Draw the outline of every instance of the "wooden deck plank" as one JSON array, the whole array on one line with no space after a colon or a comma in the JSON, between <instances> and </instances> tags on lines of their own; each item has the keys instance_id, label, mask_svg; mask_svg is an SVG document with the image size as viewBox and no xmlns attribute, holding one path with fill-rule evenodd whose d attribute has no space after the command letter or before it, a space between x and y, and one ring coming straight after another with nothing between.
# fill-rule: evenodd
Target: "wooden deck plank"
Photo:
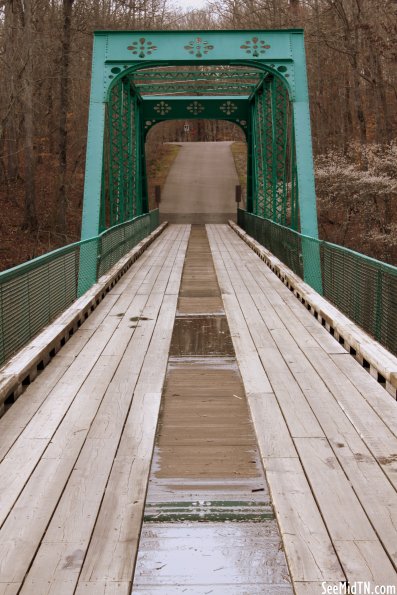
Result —
<instances>
[{"instance_id":1,"label":"wooden deck plank","mask_svg":"<svg viewBox=\"0 0 397 595\"><path fill-rule=\"evenodd\" d=\"M3 487L0 504L0 526L1 526L26 483L52 437L79 390L95 364L117 325L117 321L115 319L111 325L108 320L106 325L101 325L88 344L82 355L77 357L41 407L18 438L0 465L0 483Z\"/></svg>"},{"instance_id":2,"label":"wooden deck plank","mask_svg":"<svg viewBox=\"0 0 397 595\"><path fill-rule=\"evenodd\" d=\"M0 573L5 577L7 571L11 571L13 579L17 576L23 576L54 509L75 462L92 422L93 417L100 404L100 399L107 389L108 385L121 358L121 353L118 358L110 356L101 356L99 364L103 361L109 368L107 373L97 365L75 400L63 422L44 453L40 462L14 508L12 517L7 521L0 533ZM139 375L140 363L136 355L141 347L145 348L150 338L150 331L148 326L144 334L149 335L142 347L142 334L136 334L127 351L127 356L136 366L135 379ZM110 418L116 404L111 395L106 420ZM17 564L13 563L14 550L18 551L20 547ZM97 426L99 415L104 416L105 403L95 419ZM124 367L133 373L133 364L129 361ZM35 511L34 517L30 516L29 512L31 505ZM48 491L43 496L43 488ZM95 394L95 400L89 397ZM160 301L156 296L156 302Z\"/></svg>"},{"instance_id":3,"label":"wooden deck plank","mask_svg":"<svg viewBox=\"0 0 397 595\"><path fill-rule=\"evenodd\" d=\"M80 449L89 430L97 410L101 410L101 395L105 393L123 354L119 352L117 356L100 356L75 398L70 408L42 457L0 533L0 573L2 577L12 576L11 582L16 582L15 576L22 580L40 541L61 493L76 462ZM129 372L137 359L137 352L142 342L142 334L148 335L147 346L156 320L149 321L145 322L145 329L129 329L130 345L126 352L129 360L125 365L125 372ZM38 422L35 432L29 439L34 440L42 447L51 437L46 426L44 433L45 437L39 440L40 432L44 429ZM161 295L153 294L151 303L149 298L146 313L152 317L161 305ZM88 344L82 354L88 361L96 350ZM117 410L117 399L112 399L108 406L109 412L105 419L111 418L111 410ZM98 441L94 439L91 443L93 447L91 450L93 466L96 462L95 453L95 445ZM111 328L121 321L116 317L111 317L112 323L104 326ZM110 335L106 335L104 343L96 344L96 349L103 349ZM10 456L10 461L21 451L12 449ZM125 327L120 326L116 332L125 334ZM139 373L140 365L137 361L136 379ZM65 391L67 385L63 383L61 390ZM177 247L172 254L172 259L177 252ZM34 470L33 460L30 464ZM99 471L103 467L100 462ZM39 453L35 450L34 457ZM104 364L107 371L102 369ZM17 561L15 557L18 551Z\"/></svg>"},{"instance_id":4,"label":"wooden deck plank","mask_svg":"<svg viewBox=\"0 0 397 595\"><path fill-rule=\"evenodd\" d=\"M39 409L32 403L43 403L50 390L46 391L46 384L44 380L49 376L51 378L58 375L62 376L63 365L66 363L68 368L74 362L63 359L68 355L77 356L81 351L91 337L94 331L98 329L114 303L114 297L111 293L98 307L79 332L75 334L65 347L55 358L51 367L47 368L42 375L43 383L32 384L27 390L21 398L21 405L16 404L17 410L24 410L18 416L21 422L20 426L14 424L14 408L11 409L5 418L0 421L1 426L6 426L7 430L7 438L2 439L0 447L1 452L5 454L11 444L16 440L19 429L23 430L33 415ZM31 401L28 406L23 405L27 400ZM54 387L56 383L55 382L49 386ZM69 383L68 378L65 383ZM12 430L15 426L15 432Z\"/></svg>"},{"instance_id":5,"label":"wooden deck plank","mask_svg":"<svg viewBox=\"0 0 397 595\"><path fill-rule=\"evenodd\" d=\"M253 422L255 428L260 428L256 435L261 456L263 460L274 457L278 458L285 457L296 457L298 456L291 437L286 427L285 420L277 401L273 393L247 393L247 398L249 405Z\"/></svg>"},{"instance_id":6,"label":"wooden deck plank","mask_svg":"<svg viewBox=\"0 0 397 595\"><path fill-rule=\"evenodd\" d=\"M150 366L146 364L149 388L154 377L158 385L160 375L153 373L154 363L159 357L158 349L161 344L167 358L173 322L172 311L176 311L176 296L164 296L171 270L170 266L176 258L183 234L181 229L163 266L164 272L159 268L156 279L152 278L143 291L151 291L146 307L142 310L142 324L137 327L132 336L138 339L129 343L116 372L110 383L105 396L91 425L86 439L63 494L47 530L22 589L22 593L41 593L42 587L46 592L57 593L64 589L69 593L73 593L78 576L91 536L109 477L113 465L118 480L120 476L120 469L114 460L122 433L128 434L129 424L125 422L136 385L142 375L148 353L153 354ZM132 457L134 472L141 468L143 460L149 469L151 452L141 438L138 412L144 411L145 421L149 415L155 430L156 423L153 409L147 407L143 410L142 405L134 396L130 413L138 422L138 432L135 437L139 436L136 457ZM128 457L124 457L128 472L124 476L131 479L131 454L128 450ZM163 324L166 320L170 328L168 344L166 340ZM159 407L160 397L152 399L154 405ZM50 457L61 455L57 449ZM125 325L120 330L124 335ZM133 482L134 489L140 488ZM68 564L69 559L73 560L73 564ZM113 530L109 529L108 538ZM146 490L145 484L142 499Z\"/></svg>"},{"instance_id":7,"label":"wooden deck plank","mask_svg":"<svg viewBox=\"0 0 397 595\"><path fill-rule=\"evenodd\" d=\"M56 385L66 371L74 361L74 357L67 357L59 355L55 366L48 365L40 376L40 385L37 383L32 383L28 388L7 412L7 416L3 416L0 420L0 462L4 458L21 433L37 411L46 398Z\"/></svg>"},{"instance_id":8,"label":"wooden deck plank","mask_svg":"<svg viewBox=\"0 0 397 595\"><path fill-rule=\"evenodd\" d=\"M341 541L335 541L335 547L342 561L350 583L362 581L370 581L372 586L379 585L397 585L397 575L391 564L385 556L384 550L379 542L367 541L356 541L345 540Z\"/></svg>"},{"instance_id":9,"label":"wooden deck plank","mask_svg":"<svg viewBox=\"0 0 397 595\"><path fill-rule=\"evenodd\" d=\"M333 355L332 359L340 371L349 379L353 382L356 388L375 411L392 433L397 437L397 408L395 402L389 398L384 389L356 360L346 353L345 355Z\"/></svg>"},{"instance_id":10,"label":"wooden deck plank","mask_svg":"<svg viewBox=\"0 0 397 595\"><path fill-rule=\"evenodd\" d=\"M306 398L331 444L337 458L350 479L363 507L380 535L382 543L396 564L397 522L397 505L396 494L380 469L371 451L366 445L378 448L378 452L383 454L378 462L389 472L389 479L393 477L395 462L393 455L396 442L393 435L389 432L384 423L358 394L353 385L347 386L347 377L343 380L331 358L318 346L313 348L301 333L296 333L292 336L287 328L291 320L290 316L285 316L285 329L273 329L271 334ZM289 408L283 405L283 413L289 423ZM266 371L268 364L266 358L261 358ZM276 278L284 292L286 287ZM248 299L244 293L240 301ZM328 387L324 381L324 375L328 381ZM359 418L359 423L351 423ZM349 396L352 391L354 400ZM240 257L236 249L236 258ZM346 401L351 405L346 408ZM233 255L233 249L228 253ZM376 431L372 430L375 425Z\"/></svg>"},{"instance_id":11,"label":"wooden deck plank","mask_svg":"<svg viewBox=\"0 0 397 595\"><path fill-rule=\"evenodd\" d=\"M340 407L372 454L376 459L391 482L397 489L397 440L385 423L362 396L351 381L347 377L340 373L337 367L331 358L325 359L322 352L315 350L301 348L305 355L309 358L317 373L337 401Z\"/></svg>"},{"instance_id":12,"label":"wooden deck plank","mask_svg":"<svg viewBox=\"0 0 397 595\"><path fill-rule=\"evenodd\" d=\"M284 328L263 328L266 318L261 321L253 311L262 314L263 298L258 301L257 278L267 299L269 286L272 291L279 286L281 295L290 297L290 292L268 268L251 252L253 256L245 256L246 247L243 243L230 238L230 232L224 228L218 228L218 245L222 240L225 245L220 252L227 265L227 271L267 375L278 398L276 387L280 381L271 358L275 343L290 372L289 380L303 395L322 430L328 438L332 447L331 453L341 474L346 473L355 489L354 493L348 482L345 486L350 498L353 497L356 512L364 518L368 515L372 524L372 537L378 549L384 547L396 564L397 524L397 506L396 493L382 471L367 445L377 450L380 463L389 475L389 479L393 479L395 438L389 431L385 424L345 376L341 375L329 354L336 358L346 356L326 341L318 340L319 333L311 334L312 326L303 327L304 316L295 317L287 304L269 300L269 305L274 308L284 324ZM295 445L306 438L292 430L295 418L291 401L279 399L282 411L292 435ZM255 266L242 267L241 262L248 263L254 259L258 260ZM304 306L296 300L295 308L308 314ZM260 277L258 270L263 266L268 271ZM382 403L379 398L377 402L379 412ZM389 458L382 459L381 453L388 454ZM380 542L374 531L373 526L380 537ZM312 440L322 439L321 434ZM268 284L269 275L274 276ZM246 285L246 290L242 286L243 281ZM356 402L356 411L352 409ZM332 516L328 521L332 524Z\"/></svg>"},{"instance_id":13,"label":"wooden deck plank","mask_svg":"<svg viewBox=\"0 0 397 595\"><path fill-rule=\"evenodd\" d=\"M340 565L329 536L298 458L271 458L266 461L265 469L270 488L273 503L279 524L290 570L293 581L344 581L345 577Z\"/></svg>"},{"instance_id":14,"label":"wooden deck plank","mask_svg":"<svg viewBox=\"0 0 397 595\"><path fill-rule=\"evenodd\" d=\"M99 305L82 327L73 335L62 349L40 375L40 382L33 382L12 406L4 417L0 418L0 463L18 437L41 406L90 339L95 331L108 314L115 300L114 296L110 294Z\"/></svg>"},{"instance_id":15,"label":"wooden deck plank","mask_svg":"<svg viewBox=\"0 0 397 595\"><path fill-rule=\"evenodd\" d=\"M323 350L319 351L315 346L313 351L310 351L313 347L307 340L305 336L302 332L302 328L297 327L287 310L285 318L286 324L292 333L297 346L303 353L307 353L309 358L319 362L324 372L322 380L328 381L330 385L334 396L344 396L344 400L343 407L347 407L346 402L350 403L349 416L360 415L359 421L357 425L359 433L362 429L363 433L374 434L380 438L382 443L380 447L383 453L388 452L391 457L395 452L396 443L388 430L383 428L387 423L387 401L384 412L380 412L381 403L378 399L378 413L380 413L382 419L378 419L370 410L362 398L360 398L355 388L345 376L339 374L333 362L332 358L325 356ZM286 291L285 286L276 278L281 290ZM303 360L298 352L299 350L295 348L295 352L300 358L300 364L302 365ZM305 310L305 308L296 300L300 309ZM388 470L390 475L394 474L394 468ZM290 359L294 357L291 352L287 355ZM263 264L252 254L258 261L260 266ZM324 330L318 323L318 329ZM244 243L240 249L245 249ZM393 403L394 415L396 415ZM283 343L285 345L285 334ZM377 445L374 438L375 444L375 449ZM276 337L276 333L271 333ZM375 425L375 431L372 430Z\"/></svg>"},{"instance_id":16,"label":"wooden deck plank","mask_svg":"<svg viewBox=\"0 0 397 595\"><path fill-rule=\"evenodd\" d=\"M230 327L237 358L250 405L254 404L251 411L272 496L273 502L280 527L291 573L293 579L302 581L343 580L344 576L300 462L296 455L289 431L275 399L265 404L275 407L272 414L265 412L263 400L261 410L257 410L258 399L252 394L259 391L249 390L253 378L260 377L265 373L262 364L257 355L253 339L248 331L247 323L241 310L239 302L235 294L230 292L240 289L246 297L247 290L243 291L242 282L235 284L236 276L232 272L233 282L229 275L234 269L224 247L218 250L222 241L218 228L207 226L209 238L217 274L221 275L229 293L222 295ZM272 418L278 420L278 431L272 434L266 422ZM248 375L244 364L247 357L251 360L252 370ZM239 329L244 329L244 341L239 340ZM271 446L268 442L267 431L274 442ZM281 457L271 456L279 453L283 453ZM227 262L227 268L223 260L224 256ZM246 351L247 345L249 349L248 357Z\"/></svg>"},{"instance_id":17,"label":"wooden deck plank","mask_svg":"<svg viewBox=\"0 0 397 595\"><path fill-rule=\"evenodd\" d=\"M175 228L167 227L161 236L152 244L131 267L127 274L118 282L112 290L117 298L112 308L109 313L110 316L124 314L130 304L132 299L136 294L137 290L150 271L150 267L148 268L148 262L155 265L165 252L167 252L175 239L178 232Z\"/></svg>"},{"instance_id":18,"label":"wooden deck plank","mask_svg":"<svg viewBox=\"0 0 397 595\"><path fill-rule=\"evenodd\" d=\"M100 581L95 582L79 582L76 592L76 595L130 595L131 591L131 582L122 582Z\"/></svg>"},{"instance_id":19,"label":"wooden deck plank","mask_svg":"<svg viewBox=\"0 0 397 595\"><path fill-rule=\"evenodd\" d=\"M386 553L380 544L378 538L350 484L349 480L340 466L327 440L319 438L313 439L298 438L295 442L307 476L314 492L320 509L349 581L355 581L362 580L369 572L380 579L378 584L388 584L397 579L397 575ZM359 542L373 543L374 558L369 557L361 567L359 563L360 557L355 560L355 575L349 572L350 551L356 552ZM390 546L396 550L397 543L394 522L389 515L388 522L383 526L382 540L387 541L388 525L391 539ZM339 549L337 544L351 542L351 547L345 546ZM389 512L393 513L393 502L392 502ZM394 505L394 514L397 513Z\"/></svg>"},{"instance_id":20,"label":"wooden deck plank","mask_svg":"<svg viewBox=\"0 0 397 595\"><path fill-rule=\"evenodd\" d=\"M0 595L17 595L21 585L20 583L0 583Z\"/></svg>"},{"instance_id":21,"label":"wooden deck plank","mask_svg":"<svg viewBox=\"0 0 397 595\"><path fill-rule=\"evenodd\" d=\"M81 577L81 581L95 581L102 580L125 581L132 577L136 557L148 479L163 385L164 381L177 302L177 295L165 297L161 315L161 322L157 327L147 354L133 400L131 412L128 417L101 508L87 554Z\"/></svg>"},{"instance_id":22,"label":"wooden deck plank","mask_svg":"<svg viewBox=\"0 0 397 595\"><path fill-rule=\"evenodd\" d=\"M293 436L323 436L323 432L319 425L304 396L282 356L267 327L256 304L256 297L250 297L254 294L245 291L240 291L233 305L227 309L227 314L233 316L235 311L241 308L243 314L238 323L238 329L247 324L254 346L252 350L258 353L263 363L266 374L270 381L271 387L279 402L283 406L290 431ZM228 273L233 286L242 288L243 280L235 265L229 262ZM246 352L243 344L240 350ZM226 301L230 298L226 297Z\"/></svg>"}]
</instances>

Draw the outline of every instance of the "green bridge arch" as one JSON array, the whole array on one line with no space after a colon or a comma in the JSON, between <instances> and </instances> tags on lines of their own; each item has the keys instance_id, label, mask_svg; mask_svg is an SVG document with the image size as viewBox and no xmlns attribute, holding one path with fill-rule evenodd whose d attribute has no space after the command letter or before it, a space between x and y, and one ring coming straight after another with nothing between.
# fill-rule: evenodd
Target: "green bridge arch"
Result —
<instances>
[{"instance_id":1,"label":"green bridge arch","mask_svg":"<svg viewBox=\"0 0 397 595\"><path fill-rule=\"evenodd\" d=\"M278 31L264 30L222 31L100 31L95 33L93 55L82 229L82 240L94 237L104 230L148 212L148 201L145 156L145 140L148 130L160 121L180 119L224 119L236 123L245 131L248 146L247 211L303 233L302 250L304 279L321 293L320 255L304 237L318 238L318 232L306 66L303 30ZM79 292L83 293L96 277L97 253L91 248L81 252L85 274L79 285Z\"/></svg>"}]
</instances>

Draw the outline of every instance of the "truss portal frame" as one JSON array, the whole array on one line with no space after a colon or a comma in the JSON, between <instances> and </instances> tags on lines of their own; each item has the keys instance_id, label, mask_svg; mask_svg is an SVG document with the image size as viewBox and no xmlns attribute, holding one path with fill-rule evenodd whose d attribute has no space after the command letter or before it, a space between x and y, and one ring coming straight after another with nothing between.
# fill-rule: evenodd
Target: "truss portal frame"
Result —
<instances>
[{"instance_id":1,"label":"truss portal frame","mask_svg":"<svg viewBox=\"0 0 397 595\"><path fill-rule=\"evenodd\" d=\"M145 169L144 142L147 131L156 123L168 119L214 118L234 121L245 130L248 143L248 184L247 210L274 221L298 228L304 236L318 237L309 105L303 30L276 30L217 31L99 31L94 34L94 43L82 230L82 240L96 236L103 227L115 225L148 210ZM321 292L320 260L310 255L311 266L304 266L309 260L304 241L302 251L305 281ZM93 277L96 266L96 255L91 255Z\"/></svg>"}]
</instances>

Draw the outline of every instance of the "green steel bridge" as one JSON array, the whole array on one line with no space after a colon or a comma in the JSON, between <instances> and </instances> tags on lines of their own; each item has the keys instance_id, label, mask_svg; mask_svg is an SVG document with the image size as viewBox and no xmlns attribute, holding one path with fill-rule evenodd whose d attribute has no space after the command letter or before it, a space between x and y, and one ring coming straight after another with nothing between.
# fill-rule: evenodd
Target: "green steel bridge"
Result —
<instances>
[{"instance_id":1,"label":"green steel bridge","mask_svg":"<svg viewBox=\"0 0 397 595\"><path fill-rule=\"evenodd\" d=\"M397 585L397 268L318 238L317 215L303 30L246 31L102 31L95 33L81 240L0 274L0 485L0 595L172 593L318 594L326 587L366 580L371 585ZM246 209L237 209L237 224L200 226L159 224L159 210L150 211L145 158L145 137L159 122L196 119L227 120L242 128L248 148Z\"/></svg>"}]
</instances>

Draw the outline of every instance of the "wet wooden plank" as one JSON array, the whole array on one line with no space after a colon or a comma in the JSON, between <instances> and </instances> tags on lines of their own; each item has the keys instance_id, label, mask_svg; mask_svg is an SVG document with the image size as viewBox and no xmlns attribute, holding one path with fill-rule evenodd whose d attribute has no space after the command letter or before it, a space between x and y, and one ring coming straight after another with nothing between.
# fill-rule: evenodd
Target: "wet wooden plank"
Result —
<instances>
[{"instance_id":1,"label":"wet wooden plank","mask_svg":"<svg viewBox=\"0 0 397 595\"><path fill-rule=\"evenodd\" d=\"M233 588L239 588L241 593L257 593L256 586L267 586L275 593L279 593L279 588L284 586L284 593L293 594L285 564L284 553L278 546L278 539L269 537L262 525L243 523L240 532L236 523L207 523L172 524L163 523L144 528L144 547L139 550L139 565L135 576L133 593L149 588L155 593L159 591L154 587L162 587L164 593L179 593L177 587L183 586L187 592L198 592L205 593L212 590L225 593L233 592ZM266 593L266 589L258 592Z\"/></svg>"},{"instance_id":2,"label":"wet wooden plank","mask_svg":"<svg viewBox=\"0 0 397 595\"><path fill-rule=\"evenodd\" d=\"M249 327L276 395L280 384L279 378L287 376L290 386L295 386L314 415L315 423L329 439L332 446L331 453L343 479L346 473L356 493L352 492L350 484L346 483L344 492L354 496L354 502L347 505L353 527L362 528L367 515L376 529L377 536L371 526L371 538L380 552L384 547L395 561L397 537L395 533L397 504L396 493L380 469L378 461L393 483L395 460L393 453L397 450L395 440L384 421L375 412L347 377L339 372L330 354L336 359L348 357L326 341L318 340L319 332L311 334L312 326L301 326L308 312L296 299L294 306L294 314L300 309L305 313L299 317L291 316L292 300L287 306L269 302L284 322L285 328L265 328L263 334L259 317L252 313L258 305L255 283L247 270L240 266L246 246L229 245L227 232L220 230L218 234L228 248L227 269ZM293 423L296 417L291 400L279 398L280 405L296 445L306 442ZM272 350L275 344L289 370L289 375L282 374L281 366L277 367L272 360ZM291 295L274 274L270 284L272 290L279 288L279 294L285 297ZM267 298L269 272L259 277L264 294ZM343 534L331 533L333 540L343 539ZM242 287L242 280L251 291L250 297ZM258 260L252 272L265 266ZM352 543L369 537L361 535ZM307 475L311 473L312 466L308 464ZM383 404L378 394L378 407ZM353 517L355 509L360 518ZM362 562L364 571L365 562L363 557ZM353 551L358 546L352 545ZM236 262L233 269L233 258ZM321 442L321 432L318 436Z\"/></svg>"},{"instance_id":3,"label":"wet wooden plank","mask_svg":"<svg viewBox=\"0 0 397 595\"><path fill-rule=\"evenodd\" d=\"M165 296L151 343L144 361L129 415L126 422L118 450L81 574L81 581L95 581L102 580L125 581L131 577L134 567L153 448L161 397L161 392L165 376L169 348L176 309L177 296Z\"/></svg>"},{"instance_id":4,"label":"wet wooden plank","mask_svg":"<svg viewBox=\"0 0 397 595\"><path fill-rule=\"evenodd\" d=\"M151 452L147 442L142 441L139 411L140 398L136 394L130 406L136 383L140 386L143 382L146 390L142 394L152 396L150 388L154 381L158 384L162 379L154 363L159 361L160 350L164 353L163 358L167 359L171 330L167 341L166 327L172 328L176 305L176 296L164 296L172 266L178 252L183 233L181 229L162 266L154 265L158 270L138 295L142 295L151 290L140 324L135 330L133 337L137 337L137 343L130 341L115 375L109 385L105 397L91 426L87 438L30 570L22 592L29 592L42 583L47 583L56 594L68 581L74 589L84 558L79 552L86 552L89 543L95 543L91 538L97 514L102 502L108 503L119 519L126 513L123 525L130 519L128 509L121 503L121 509L114 511L114 503L102 498L106 487L111 491L112 483L108 484L113 465L118 478L122 469L122 477L144 496L145 490L145 469L150 463ZM141 475L131 477L131 453L127 447L125 453L121 446L129 439L129 447L136 440L139 445L136 455L132 457L135 472L143 466ZM151 413L149 422L156 428L156 417L150 407L144 411ZM110 536L117 538L111 526L107 528L106 535L110 544ZM134 439L130 424L136 424L137 432ZM129 542L128 538L122 540L122 546L128 546ZM130 503L131 490L126 496ZM154 401L159 407L159 396ZM103 544L96 552L100 555ZM119 331L125 333L125 327Z\"/></svg>"},{"instance_id":5,"label":"wet wooden plank","mask_svg":"<svg viewBox=\"0 0 397 595\"><path fill-rule=\"evenodd\" d=\"M283 540L287 558L293 582L300 581L341 581L346 579L340 565L335 550L321 516L299 459L295 458L269 458L266 462L266 471L273 501Z\"/></svg>"},{"instance_id":6,"label":"wet wooden plank","mask_svg":"<svg viewBox=\"0 0 397 595\"><path fill-rule=\"evenodd\" d=\"M383 545L392 559L396 560L396 545L397 506L396 493L380 468L377 459L392 481L395 462L393 455L396 449L395 437L391 434L383 421L362 397L346 375L341 374L328 352L328 346L324 349L310 338L311 328L303 329L301 323L292 318L288 308L277 306L277 310L286 327L270 329L270 334L290 371L290 385L295 385L304 396L322 430L328 438L332 447L331 453L342 467L358 496L357 513L365 518L365 512L379 535L371 534L378 546ZM251 298L243 291L239 297L241 304L247 303L245 314L253 338L260 332L260 321L252 313L258 295L254 291ZM291 400L279 399L281 406L296 445L304 435L293 430L295 414ZM273 387L277 386L277 376L282 377L272 363L270 347L262 353L263 347L258 347L261 358ZM246 246L228 250L231 260L234 254L237 260L232 277L238 275L237 264ZM285 294L286 287L276 277L272 287L280 286L280 293ZM345 354L336 354L332 357L336 359L351 357ZM247 280L247 273L241 268L241 278ZM381 397L378 393L378 412L382 405ZM227 245L227 232L220 234ZM297 300L295 307L306 310ZM258 259L257 268L264 266ZM252 279L246 282L252 286ZM262 291L267 291L264 283ZM384 394L384 399L389 399L388 395ZM261 344L258 336L257 345Z\"/></svg>"},{"instance_id":7,"label":"wet wooden plank","mask_svg":"<svg viewBox=\"0 0 397 595\"><path fill-rule=\"evenodd\" d=\"M292 577L294 581L343 580L344 576L306 477L293 445L290 433L283 416L279 412L279 406L275 399L265 404L271 407L274 414L269 416L278 419L278 431L269 432L274 444L266 443L267 436L262 440L264 410L259 413L253 409L253 418L260 445L262 446L263 459ZM222 230L210 227L209 235L217 271L225 278L229 277L228 291L234 290L236 295L222 295L228 317L235 320L235 332L244 327L248 330L249 338L245 333L244 340L235 342L236 355L239 363L249 356L259 375L264 373L263 365L268 359L265 355L273 352L274 356L268 369L273 371L276 378L285 371L286 367L263 320L255 313L255 305L237 269L241 266L241 259L234 263L231 252L224 246L222 250L217 250L222 238ZM306 412L314 422L314 431L322 432L306 403ZM264 350L262 361L258 358L252 357L253 352L257 357L256 339L259 348ZM247 376L240 366L245 385ZM312 424L306 424L307 429L310 433ZM295 383L291 374L291 385ZM278 453L283 453L280 457L274 456ZM236 320L236 312L240 313ZM213 239L217 236L217 242Z\"/></svg>"},{"instance_id":8,"label":"wet wooden plank","mask_svg":"<svg viewBox=\"0 0 397 595\"><path fill-rule=\"evenodd\" d=\"M85 473L90 469L98 481L103 477L107 458L109 467L112 463L110 441L117 447L118 439L112 435L112 421L121 419L119 415L120 405L120 390L128 390L128 384L115 381L113 392L101 403L102 396L108 389L120 360L124 356L125 360L123 372L125 378L131 373L137 380L141 367L141 362L148 347L162 299L160 294L154 293L148 300L146 314L152 319L145 322L144 328L128 329L130 340L126 350L120 349L116 355L100 356L90 372L88 364L104 348L115 327L120 339L127 333L118 317L112 317L100 326L101 334L95 333L81 354L82 361L67 382L62 381L56 388L58 400L41 415L39 411L26 429L25 443L18 446L29 446L29 440L34 440L38 445L32 456L27 457L26 474L29 466L34 469L34 457L40 457L39 449L44 453L0 533L0 573L2 577L12 576L10 582L23 579L71 472L75 466L67 488L76 497L64 511L69 520L69 535L74 540L74 531L78 531L79 519L90 513L90 506L97 496L101 498L94 485L91 497L82 505L85 487L79 492L80 487L87 486ZM24 591L40 592L33 586L37 581L44 585L40 572L35 574L35 565L43 564L47 571L46 554L53 556L56 549L44 542L33 566L31 580L24 584ZM68 390L74 379L76 389L79 381L83 381L82 388L78 390L69 410L61 421L62 397ZM60 426L53 437L47 424L50 419L55 421L58 414ZM101 441L95 432L102 428L111 432L111 438ZM22 451L12 449L9 456L15 462ZM81 456L76 463L79 452L88 432L90 432ZM68 582L61 579L58 594ZM178 250L176 245L172 251L171 258L175 258ZM162 259L166 262L168 255L163 250ZM165 291L166 280L160 281ZM51 442L44 452L45 445ZM82 478L80 485L77 478ZM84 470L84 455L86 466Z\"/></svg>"}]
</instances>

